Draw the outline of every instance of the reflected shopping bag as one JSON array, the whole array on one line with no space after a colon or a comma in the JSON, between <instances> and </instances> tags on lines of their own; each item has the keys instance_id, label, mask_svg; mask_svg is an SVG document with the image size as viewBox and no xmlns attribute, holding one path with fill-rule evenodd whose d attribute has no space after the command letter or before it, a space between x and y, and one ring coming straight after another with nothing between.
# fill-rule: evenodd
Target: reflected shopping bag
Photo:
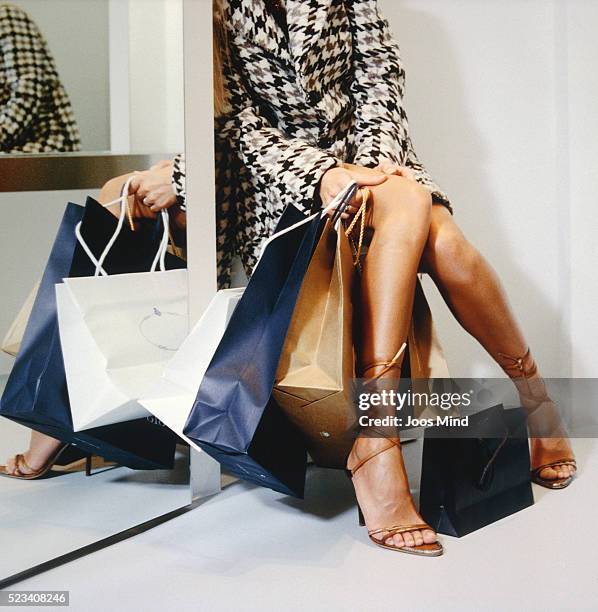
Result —
<instances>
[{"instance_id":1,"label":"reflected shopping bag","mask_svg":"<svg viewBox=\"0 0 598 612\"><path fill-rule=\"evenodd\" d=\"M296 301L313 252L325 223L320 213L307 218L292 206L285 209L273 236L268 240L241 299L202 381L184 431L187 435L239 477L282 492L299 496L303 494L306 463L305 446L300 433L287 419L271 397L277 367ZM341 194L347 201L354 191L352 184ZM340 197L333 205L340 206Z\"/></svg>"},{"instance_id":2,"label":"reflected shopping bag","mask_svg":"<svg viewBox=\"0 0 598 612\"><path fill-rule=\"evenodd\" d=\"M12 356L16 356L19 352L25 331L39 288L40 282L37 282L31 291L5 336L1 344L0 350Z\"/></svg>"},{"instance_id":3,"label":"reflected shopping bag","mask_svg":"<svg viewBox=\"0 0 598 612\"><path fill-rule=\"evenodd\" d=\"M352 330L352 285L354 273L351 247L342 225L335 228L329 220L323 231L303 282L278 366L273 397L290 420L303 434L310 455L319 466L345 469L347 457L354 442L356 430L356 414L353 406L352 389L354 374L354 360Z\"/></svg>"},{"instance_id":4,"label":"reflected shopping bag","mask_svg":"<svg viewBox=\"0 0 598 612\"><path fill-rule=\"evenodd\" d=\"M149 469L169 467L172 463L176 438L168 429L146 418L116 425L91 429L77 433L73 432L56 312L55 286L68 276L86 276L93 274L94 268L87 255L76 244L75 227L83 219L83 234L96 253L100 253L115 230L117 220L98 203L89 197L85 209L75 204L68 205L59 228L26 329L21 348L10 375L0 403L0 415L66 442L74 444L86 452L94 453L132 468ZM133 233L127 230L120 237L103 266L111 273L144 269L152 259L160 239L149 223L145 230ZM168 257L167 266L184 267L184 262Z\"/></svg>"},{"instance_id":5,"label":"reflected shopping bag","mask_svg":"<svg viewBox=\"0 0 598 612\"><path fill-rule=\"evenodd\" d=\"M103 269L103 264L124 228L128 201L122 197L119 222L112 236L98 257L89 247L79 227L77 233L79 242L95 267L94 276L64 279L64 283L56 287L58 320L74 431L147 417L149 413L137 400L152 387L188 333L188 286L186 269L166 271L166 258L169 240L168 212L164 211L159 215L161 223L161 239L147 272L110 275ZM129 182L123 187L123 193L128 193Z\"/></svg>"},{"instance_id":6,"label":"reflected shopping bag","mask_svg":"<svg viewBox=\"0 0 598 612\"><path fill-rule=\"evenodd\" d=\"M528 443L526 413L522 408L506 410L500 405L469 416L469 424L467 429L460 427L437 427L426 430L423 454L420 493L420 512L425 521L439 533L460 537L534 504L530 478L530 463Z\"/></svg>"}]
</instances>

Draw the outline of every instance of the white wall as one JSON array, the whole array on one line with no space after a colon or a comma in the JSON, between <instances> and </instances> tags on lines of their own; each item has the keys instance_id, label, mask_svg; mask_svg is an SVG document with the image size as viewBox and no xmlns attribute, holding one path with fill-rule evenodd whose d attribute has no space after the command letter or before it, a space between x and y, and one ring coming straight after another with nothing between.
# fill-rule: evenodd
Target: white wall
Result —
<instances>
[{"instance_id":1,"label":"white wall","mask_svg":"<svg viewBox=\"0 0 598 612\"><path fill-rule=\"evenodd\" d=\"M566 32L568 51L565 57L569 84L568 106L569 110L570 214L570 288L572 295L570 307L572 354L572 377L598 377L598 323L596 319L596 304L598 300L597 242L598 238L598 169L598 115L595 110L598 97L598 70L594 67L598 53L598 38L595 33L598 22L598 3L593 0L570 0L566 4Z\"/></svg>"},{"instance_id":2,"label":"white wall","mask_svg":"<svg viewBox=\"0 0 598 612\"><path fill-rule=\"evenodd\" d=\"M589 174L597 155L597 121L592 102L598 91L598 78L590 73L598 50L592 24L596 24L597 4L591 0L379 0L400 45L407 72L407 107L418 154L452 198L456 219L472 242L489 258L503 280L515 310L546 376L598 375L598 359L592 352L598 339L595 331L589 333L592 291L596 297L596 275L588 261L597 224L593 215L597 173ZM482 349L458 327L430 282L426 285L453 376L489 376L500 373ZM566 87L568 71L570 91Z\"/></svg>"},{"instance_id":3,"label":"white wall","mask_svg":"<svg viewBox=\"0 0 598 612\"><path fill-rule=\"evenodd\" d=\"M127 153L166 151L176 153L184 150L183 19L182 0L109 0L110 42L111 122L112 150Z\"/></svg>"},{"instance_id":4,"label":"white wall","mask_svg":"<svg viewBox=\"0 0 598 612\"><path fill-rule=\"evenodd\" d=\"M170 151L174 153L182 151L184 147L183 28L182 0L129 0L129 70L130 80L131 152Z\"/></svg>"},{"instance_id":5,"label":"white wall","mask_svg":"<svg viewBox=\"0 0 598 612\"><path fill-rule=\"evenodd\" d=\"M83 149L89 151L101 151L110 149L109 111L108 46L108 0L10 0L10 2L26 11L34 20L46 38L50 50L56 62L61 79L70 97L78 124L81 132Z\"/></svg>"}]
</instances>

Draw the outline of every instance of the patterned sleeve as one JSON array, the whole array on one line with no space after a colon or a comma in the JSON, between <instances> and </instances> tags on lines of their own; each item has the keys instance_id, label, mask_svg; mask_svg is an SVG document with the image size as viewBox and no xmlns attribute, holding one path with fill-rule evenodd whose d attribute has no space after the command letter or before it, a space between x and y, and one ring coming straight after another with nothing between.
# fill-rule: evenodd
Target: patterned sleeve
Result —
<instances>
[{"instance_id":1,"label":"patterned sleeve","mask_svg":"<svg viewBox=\"0 0 598 612\"><path fill-rule=\"evenodd\" d=\"M187 211L186 202L186 175L185 154L177 154L173 160L172 185L177 199L177 203L182 211Z\"/></svg>"},{"instance_id":2,"label":"patterned sleeve","mask_svg":"<svg viewBox=\"0 0 598 612\"><path fill-rule=\"evenodd\" d=\"M450 207L448 198L441 190L418 159L409 133L407 115L403 104L405 75L397 44L393 40L388 21L381 17L376 0L349 0L347 4L353 39L355 78L352 88L352 94L356 102L356 139L354 163L373 168L384 160L410 167L414 172L416 179L432 193L434 199Z\"/></svg>"},{"instance_id":3,"label":"patterned sleeve","mask_svg":"<svg viewBox=\"0 0 598 612\"><path fill-rule=\"evenodd\" d=\"M234 66L234 62L226 61L224 69L225 90L229 96L226 116L235 118L233 122L235 129L229 131L228 136L232 146L236 148L240 157L255 188L266 190L271 200L284 206L293 203L306 212L312 211L315 202L319 206L318 188L321 178L326 171L340 164L338 159L302 138L286 136L269 122L252 99L245 86L241 76Z\"/></svg>"},{"instance_id":4,"label":"patterned sleeve","mask_svg":"<svg viewBox=\"0 0 598 612\"><path fill-rule=\"evenodd\" d=\"M28 126L34 116L42 98L44 83L47 77L44 73L45 50L43 40L36 27L24 12L12 5L1 5L0 10L0 53L3 69L2 79L9 93L8 101L0 108L0 150L9 150L12 144Z\"/></svg>"}]
</instances>

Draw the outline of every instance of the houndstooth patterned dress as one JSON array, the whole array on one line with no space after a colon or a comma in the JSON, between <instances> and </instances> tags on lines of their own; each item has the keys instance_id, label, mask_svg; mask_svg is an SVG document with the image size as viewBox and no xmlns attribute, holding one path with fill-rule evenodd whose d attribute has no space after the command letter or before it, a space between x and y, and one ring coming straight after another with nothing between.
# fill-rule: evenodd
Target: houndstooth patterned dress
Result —
<instances>
[{"instance_id":1,"label":"houndstooth patterned dress","mask_svg":"<svg viewBox=\"0 0 598 612\"><path fill-rule=\"evenodd\" d=\"M80 149L80 138L68 96L61 83L53 60L42 35L35 24L24 11L12 5L0 4L0 151L4 153L21 152L32 153L76 151Z\"/></svg>"},{"instance_id":2,"label":"houndstooth patterned dress","mask_svg":"<svg viewBox=\"0 0 598 612\"><path fill-rule=\"evenodd\" d=\"M384 160L411 167L418 181L431 191L435 201L450 208L449 200L431 178L416 156L410 136L403 101L405 75L397 47L390 34L388 22L381 17L376 0L286 0L286 30L268 7L266 0L224 0L230 55L224 73L229 109L216 123L216 152L219 286L228 286L233 255L239 253L248 274L253 269L263 240L271 234L284 208L291 203L308 212L318 205L318 185L324 172L344 161L373 168ZM175 164L175 187L184 199L184 158L178 158Z\"/></svg>"}]
</instances>

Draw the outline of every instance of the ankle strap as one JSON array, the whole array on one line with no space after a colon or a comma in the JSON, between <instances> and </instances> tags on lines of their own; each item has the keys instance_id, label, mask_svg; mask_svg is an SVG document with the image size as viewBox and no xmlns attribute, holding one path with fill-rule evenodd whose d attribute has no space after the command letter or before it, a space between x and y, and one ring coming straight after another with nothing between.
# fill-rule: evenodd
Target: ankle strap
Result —
<instances>
[{"instance_id":1,"label":"ankle strap","mask_svg":"<svg viewBox=\"0 0 598 612\"><path fill-rule=\"evenodd\" d=\"M509 374L508 370L516 370L519 374L520 377L527 378L534 376L537 371L537 367L535 361L531 356L531 351L529 347L528 348L522 357L514 357L510 355L498 352L498 356L510 362L508 365L501 364L501 367Z\"/></svg>"},{"instance_id":2,"label":"ankle strap","mask_svg":"<svg viewBox=\"0 0 598 612\"><path fill-rule=\"evenodd\" d=\"M374 362L369 364L362 369L362 375L368 370L375 367L381 366L385 366L383 370L370 380L375 380L381 377L391 369L395 367L402 367L402 357L407 345L405 342L404 342L394 357L389 361Z\"/></svg>"},{"instance_id":3,"label":"ankle strap","mask_svg":"<svg viewBox=\"0 0 598 612\"><path fill-rule=\"evenodd\" d=\"M348 468L353 476L363 465L378 455L389 450L394 446L398 447L400 450L400 443L397 439L389 438L385 438L388 443L368 456L364 459L360 460L357 465L352 468Z\"/></svg>"}]
</instances>

